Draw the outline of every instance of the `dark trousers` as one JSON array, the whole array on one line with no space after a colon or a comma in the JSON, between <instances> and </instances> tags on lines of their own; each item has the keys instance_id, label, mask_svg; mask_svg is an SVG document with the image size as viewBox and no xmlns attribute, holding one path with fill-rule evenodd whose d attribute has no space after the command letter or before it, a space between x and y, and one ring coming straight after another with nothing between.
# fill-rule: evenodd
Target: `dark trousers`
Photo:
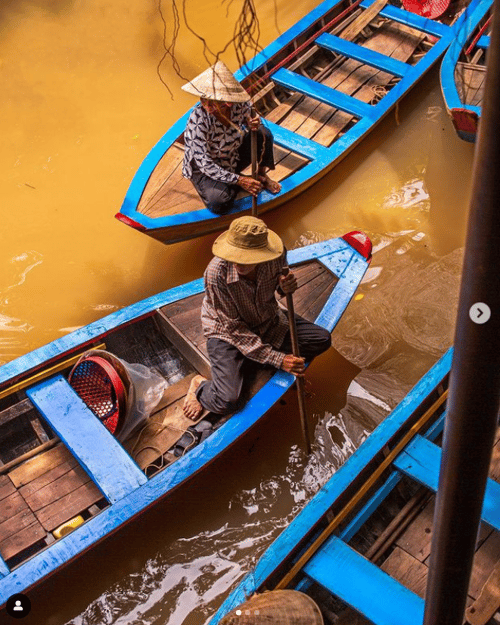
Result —
<instances>
[{"instance_id":1,"label":"dark trousers","mask_svg":"<svg viewBox=\"0 0 500 625\"><path fill-rule=\"evenodd\" d=\"M259 365L245 357L236 347L220 339L210 337L207 342L207 348L210 360L212 379L201 384L196 393L198 400L205 409L217 414L228 414L234 412L241 407L241 398L244 379L252 369ZM325 329L296 315L295 315L300 355L308 361L327 350L331 345L331 334ZM279 350L287 354L292 354L291 338L289 330Z\"/></svg>"},{"instance_id":2,"label":"dark trousers","mask_svg":"<svg viewBox=\"0 0 500 625\"><path fill-rule=\"evenodd\" d=\"M204 203L210 210L216 214L226 214L231 208L235 197L240 189L238 185L230 184L217 180L212 179L201 172L193 162L191 181ZM267 127L261 125L257 131L257 152L259 165L271 169L275 169L273 146L273 138L272 134ZM251 164L251 132L247 132L239 149L239 157L237 171L238 174Z\"/></svg>"}]
</instances>

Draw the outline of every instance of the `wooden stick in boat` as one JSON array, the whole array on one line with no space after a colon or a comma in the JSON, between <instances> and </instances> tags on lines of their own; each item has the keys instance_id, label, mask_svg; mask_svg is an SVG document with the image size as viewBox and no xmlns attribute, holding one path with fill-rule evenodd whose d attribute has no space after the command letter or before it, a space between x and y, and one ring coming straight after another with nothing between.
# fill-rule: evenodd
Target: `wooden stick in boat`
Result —
<instances>
[{"instance_id":1,"label":"wooden stick in boat","mask_svg":"<svg viewBox=\"0 0 500 625\"><path fill-rule=\"evenodd\" d=\"M388 0L375 0L371 6L362 12L360 16L351 23L339 36L341 38L350 41L356 37L374 18L385 6Z\"/></svg>"},{"instance_id":2,"label":"wooden stick in boat","mask_svg":"<svg viewBox=\"0 0 500 625\"><path fill-rule=\"evenodd\" d=\"M0 475L4 474L23 462L53 447L60 442L59 436L54 438L10 461L0 467Z\"/></svg>"},{"instance_id":3,"label":"wooden stick in boat","mask_svg":"<svg viewBox=\"0 0 500 625\"><path fill-rule=\"evenodd\" d=\"M257 131L252 129L251 131L251 168L252 178L257 179ZM257 203L257 196L252 195L252 214L253 218L258 216ZM252 107L251 112L251 116L254 117L255 115L255 111Z\"/></svg>"},{"instance_id":4,"label":"wooden stick in boat","mask_svg":"<svg viewBox=\"0 0 500 625\"><path fill-rule=\"evenodd\" d=\"M304 377L296 377L299 411L303 435L306 446L306 449L308 456L311 452L311 445L307 417L305 397L305 392ZM291 293L286 293L286 299L292 346L292 352L295 357L300 357L296 325L294 311L293 297ZM286 266L283 269L283 275L287 275L290 267Z\"/></svg>"}]
</instances>

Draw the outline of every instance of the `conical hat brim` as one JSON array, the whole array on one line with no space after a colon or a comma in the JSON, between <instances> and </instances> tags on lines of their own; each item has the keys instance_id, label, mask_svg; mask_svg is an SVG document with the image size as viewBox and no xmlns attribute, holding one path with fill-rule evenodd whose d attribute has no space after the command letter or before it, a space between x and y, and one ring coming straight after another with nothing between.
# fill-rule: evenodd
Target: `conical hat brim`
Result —
<instances>
[{"instance_id":1,"label":"conical hat brim","mask_svg":"<svg viewBox=\"0 0 500 625\"><path fill-rule=\"evenodd\" d=\"M200 98L205 98L225 102L245 102L250 100L250 96L236 79L224 63L219 60L216 64L209 68L186 84L180 87L185 91L194 95Z\"/></svg>"}]
</instances>

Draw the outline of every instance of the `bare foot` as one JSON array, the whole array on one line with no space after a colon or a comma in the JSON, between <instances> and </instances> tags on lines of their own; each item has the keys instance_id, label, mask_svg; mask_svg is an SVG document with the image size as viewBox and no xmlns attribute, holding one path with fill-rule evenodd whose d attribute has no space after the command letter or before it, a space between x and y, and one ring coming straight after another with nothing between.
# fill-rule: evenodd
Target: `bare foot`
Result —
<instances>
[{"instance_id":1,"label":"bare foot","mask_svg":"<svg viewBox=\"0 0 500 625\"><path fill-rule=\"evenodd\" d=\"M201 415L203 408L196 398L196 392L202 381L203 383L207 379L200 375L196 375L192 379L183 404L183 412L186 417L194 421Z\"/></svg>"},{"instance_id":2,"label":"bare foot","mask_svg":"<svg viewBox=\"0 0 500 625\"><path fill-rule=\"evenodd\" d=\"M258 178L262 182L264 188L273 194L278 194L281 189L281 184L278 182L273 180L266 174L259 174Z\"/></svg>"}]
</instances>

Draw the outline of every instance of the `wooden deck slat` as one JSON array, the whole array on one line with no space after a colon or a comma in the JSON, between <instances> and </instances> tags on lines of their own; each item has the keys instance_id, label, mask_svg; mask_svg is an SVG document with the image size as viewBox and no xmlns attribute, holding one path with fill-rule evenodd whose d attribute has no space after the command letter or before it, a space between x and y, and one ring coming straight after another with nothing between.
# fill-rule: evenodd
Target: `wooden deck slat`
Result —
<instances>
[{"instance_id":1,"label":"wooden deck slat","mask_svg":"<svg viewBox=\"0 0 500 625\"><path fill-rule=\"evenodd\" d=\"M22 488L20 491L26 502L34 513L44 507L57 501L69 493L90 482L90 478L81 467L70 468L60 464L58 468L43 476L37 480ZM103 498L100 492L96 487L95 492L95 503Z\"/></svg>"},{"instance_id":2,"label":"wooden deck slat","mask_svg":"<svg viewBox=\"0 0 500 625\"><path fill-rule=\"evenodd\" d=\"M468 66L458 63L456 70L457 89L461 99L465 104L473 106L481 106L484 96L485 68L481 66Z\"/></svg>"},{"instance_id":3,"label":"wooden deck slat","mask_svg":"<svg viewBox=\"0 0 500 625\"><path fill-rule=\"evenodd\" d=\"M62 463L68 462L70 463L75 461L72 455L61 442L57 446L23 463L9 472L9 477L17 488L21 487L36 479L48 471Z\"/></svg>"},{"instance_id":4,"label":"wooden deck slat","mask_svg":"<svg viewBox=\"0 0 500 625\"><path fill-rule=\"evenodd\" d=\"M184 151L181 147L174 143L167 151L160 160L153 175L148 182L141 197L140 205L146 207L153 202L158 195L162 193L162 189L168 182L173 173L180 167L182 167L182 162L184 155Z\"/></svg>"},{"instance_id":5,"label":"wooden deck slat","mask_svg":"<svg viewBox=\"0 0 500 625\"><path fill-rule=\"evenodd\" d=\"M382 565L380 568L420 597L424 598L425 593L428 569L426 565L421 562L399 547L396 547Z\"/></svg>"},{"instance_id":6,"label":"wooden deck slat","mask_svg":"<svg viewBox=\"0 0 500 625\"><path fill-rule=\"evenodd\" d=\"M112 502L117 501L147 481L144 475L118 442L86 406L62 376L59 375L29 389L27 393L33 403L49 422L51 426L58 434L106 496ZM68 413L72 418L68 420Z\"/></svg>"},{"instance_id":7,"label":"wooden deck slat","mask_svg":"<svg viewBox=\"0 0 500 625\"><path fill-rule=\"evenodd\" d=\"M1 426L10 421L34 408L29 399L25 399L4 410L0 411L0 426Z\"/></svg>"},{"instance_id":8,"label":"wooden deck slat","mask_svg":"<svg viewBox=\"0 0 500 625\"><path fill-rule=\"evenodd\" d=\"M48 531L52 531L60 525L94 504L98 500L103 498L101 494L93 483L89 481L52 503L36 511L35 514L41 525Z\"/></svg>"},{"instance_id":9,"label":"wooden deck slat","mask_svg":"<svg viewBox=\"0 0 500 625\"><path fill-rule=\"evenodd\" d=\"M0 475L0 502L4 499L16 492L16 489L13 483L9 478L9 477L5 475Z\"/></svg>"},{"instance_id":10,"label":"wooden deck slat","mask_svg":"<svg viewBox=\"0 0 500 625\"><path fill-rule=\"evenodd\" d=\"M28 509L26 503L20 494L16 490L13 493L3 499L2 500L0 508L0 524L2 524L6 521L10 519L20 513Z\"/></svg>"},{"instance_id":11,"label":"wooden deck slat","mask_svg":"<svg viewBox=\"0 0 500 625\"><path fill-rule=\"evenodd\" d=\"M467 620L470 625L485 625L493 616L500 607L500 560L498 560L483 587L479 595L475 601L468 609L466 613Z\"/></svg>"},{"instance_id":12,"label":"wooden deck slat","mask_svg":"<svg viewBox=\"0 0 500 625\"><path fill-rule=\"evenodd\" d=\"M0 525L0 554L5 561L46 537L46 532L34 515L30 512L22 512Z\"/></svg>"},{"instance_id":13,"label":"wooden deck slat","mask_svg":"<svg viewBox=\"0 0 500 625\"><path fill-rule=\"evenodd\" d=\"M485 583L495 567L500 557L500 533L497 531L491 533L476 552L474 558L474 564L470 580L468 594L475 600L478 598Z\"/></svg>"},{"instance_id":14,"label":"wooden deck slat","mask_svg":"<svg viewBox=\"0 0 500 625\"><path fill-rule=\"evenodd\" d=\"M310 293L310 300L307 302L302 310L301 315L309 321L314 321L323 308L338 281L335 277L330 274L324 278L321 282L318 280L314 288Z\"/></svg>"}]
</instances>

